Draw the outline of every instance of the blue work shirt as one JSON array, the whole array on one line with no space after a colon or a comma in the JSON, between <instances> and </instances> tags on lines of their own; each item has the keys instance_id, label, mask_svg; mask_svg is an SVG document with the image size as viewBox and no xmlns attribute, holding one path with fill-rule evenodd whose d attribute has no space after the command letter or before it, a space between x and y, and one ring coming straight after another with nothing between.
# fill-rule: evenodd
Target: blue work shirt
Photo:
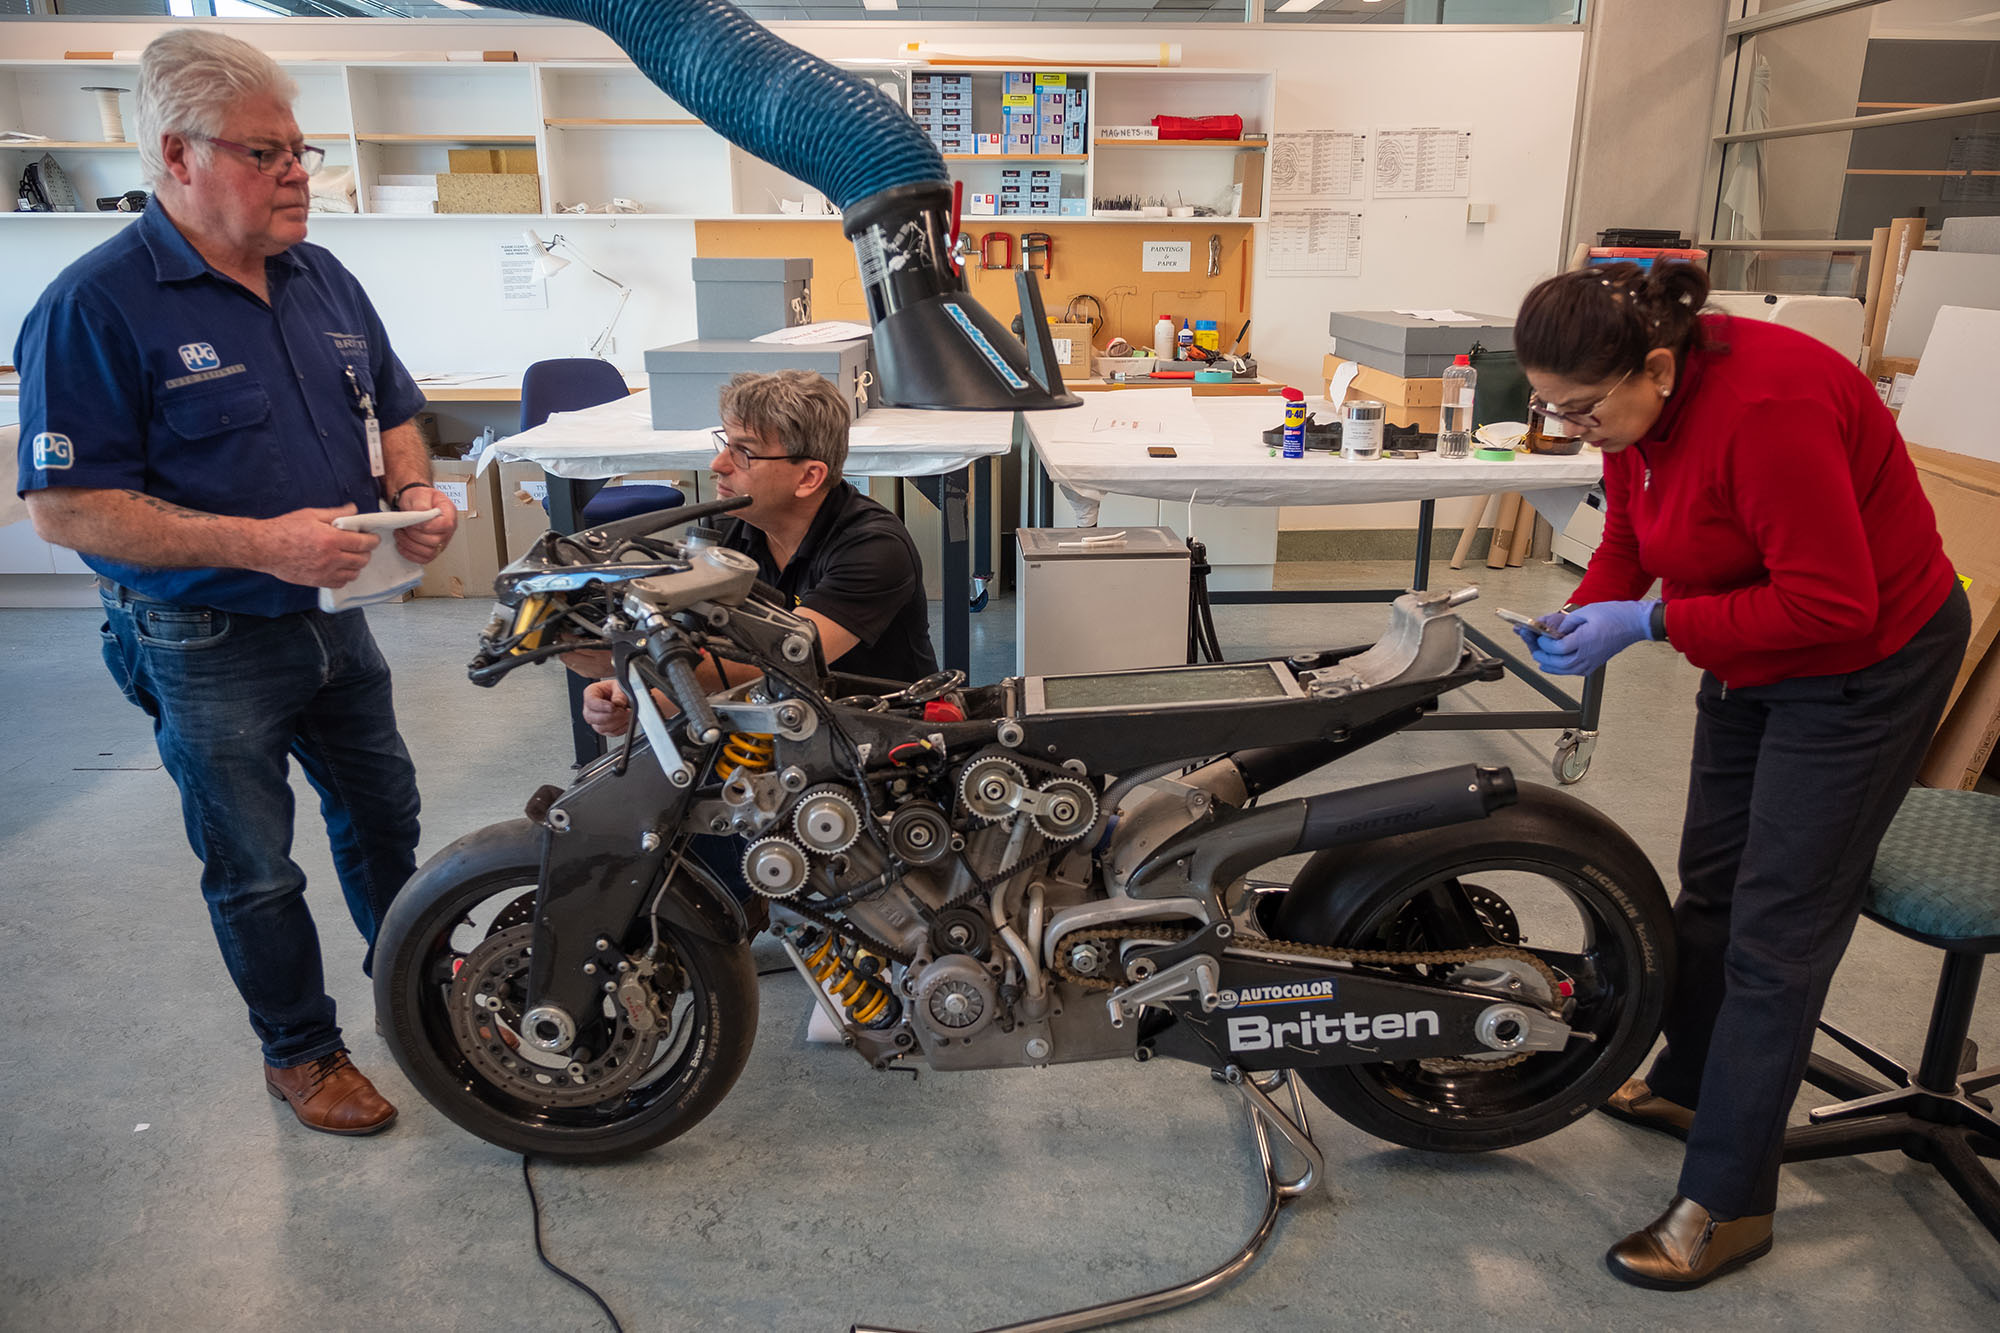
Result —
<instances>
[{"instance_id":1,"label":"blue work shirt","mask_svg":"<svg viewBox=\"0 0 2000 1333\"><path fill-rule=\"evenodd\" d=\"M270 304L209 266L158 205L65 269L42 294L22 326L14 357L21 372L19 493L51 487L129 490L205 513L262 519L309 507L379 510L382 492L371 472L360 394L368 394L383 431L409 420L425 399L393 352L376 312L354 277L326 249L303 242L265 261ZM266 617L316 606L318 590L239 568L163 569L127 564L85 552L85 563L104 576L155 598Z\"/></svg>"}]
</instances>

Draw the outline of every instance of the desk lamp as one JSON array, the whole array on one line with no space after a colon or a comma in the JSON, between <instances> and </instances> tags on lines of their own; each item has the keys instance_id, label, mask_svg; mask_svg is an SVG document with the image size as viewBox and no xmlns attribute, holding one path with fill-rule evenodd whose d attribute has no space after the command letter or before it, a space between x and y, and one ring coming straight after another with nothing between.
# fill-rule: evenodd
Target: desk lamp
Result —
<instances>
[{"instance_id":1,"label":"desk lamp","mask_svg":"<svg viewBox=\"0 0 2000 1333\"><path fill-rule=\"evenodd\" d=\"M616 288L619 294L618 301L607 324L591 343L587 351L593 356L604 360L611 345L613 330L634 290L584 261L574 244L558 233L545 243L534 230L528 229L522 234L533 249L536 276L545 280L569 266L571 261L553 253L559 247L568 251L586 269Z\"/></svg>"}]
</instances>

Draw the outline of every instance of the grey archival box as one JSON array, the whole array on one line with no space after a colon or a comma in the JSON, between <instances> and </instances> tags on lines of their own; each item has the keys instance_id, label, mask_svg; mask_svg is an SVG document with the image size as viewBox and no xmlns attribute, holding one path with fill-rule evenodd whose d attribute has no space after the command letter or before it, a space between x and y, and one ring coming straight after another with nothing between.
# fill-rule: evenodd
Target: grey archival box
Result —
<instances>
[{"instance_id":1,"label":"grey archival box","mask_svg":"<svg viewBox=\"0 0 2000 1333\"><path fill-rule=\"evenodd\" d=\"M810 258L694 258L691 263L696 295L697 335L702 340L747 339L811 321L809 286L813 266Z\"/></svg>"},{"instance_id":2,"label":"grey archival box","mask_svg":"<svg viewBox=\"0 0 2000 1333\"><path fill-rule=\"evenodd\" d=\"M864 338L800 346L739 340L702 339L646 350L653 428L667 430L693 429L719 425L719 390L738 373L768 373L786 369L813 370L835 383L856 417L880 401L871 377L863 401L857 401L858 387L872 363L872 339Z\"/></svg>"}]
</instances>

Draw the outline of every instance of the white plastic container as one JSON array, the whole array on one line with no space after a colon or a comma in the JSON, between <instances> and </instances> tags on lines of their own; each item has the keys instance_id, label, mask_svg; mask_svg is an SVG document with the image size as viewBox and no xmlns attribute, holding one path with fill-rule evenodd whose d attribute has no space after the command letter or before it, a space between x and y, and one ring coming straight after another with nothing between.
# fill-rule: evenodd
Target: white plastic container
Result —
<instances>
[{"instance_id":1,"label":"white plastic container","mask_svg":"<svg viewBox=\"0 0 2000 1333\"><path fill-rule=\"evenodd\" d=\"M1156 359L1165 361L1174 359L1176 331L1171 318L1163 315L1156 323L1154 336L1153 351Z\"/></svg>"}]
</instances>

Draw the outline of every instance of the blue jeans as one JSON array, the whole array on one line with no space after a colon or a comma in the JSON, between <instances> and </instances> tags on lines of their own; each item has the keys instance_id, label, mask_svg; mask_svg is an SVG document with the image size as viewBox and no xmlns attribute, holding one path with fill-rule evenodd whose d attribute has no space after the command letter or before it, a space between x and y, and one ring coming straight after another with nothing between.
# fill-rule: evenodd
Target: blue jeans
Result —
<instances>
[{"instance_id":1,"label":"blue jeans","mask_svg":"<svg viewBox=\"0 0 2000 1333\"><path fill-rule=\"evenodd\" d=\"M187 838L203 865L202 890L220 948L270 1065L300 1065L343 1047L333 1001L325 991L318 935L304 896L306 875L290 856L295 812L287 757L295 755L320 799L336 869L350 912L372 955L376 933L392 899L414 871L419 805L414 769L395 725L389 671L359 610L330 615L315 611L265 618L152 600L102 583L104 660L123 693L152 717L160 758L180 790Z\"/></svg>"}]
</instances>

